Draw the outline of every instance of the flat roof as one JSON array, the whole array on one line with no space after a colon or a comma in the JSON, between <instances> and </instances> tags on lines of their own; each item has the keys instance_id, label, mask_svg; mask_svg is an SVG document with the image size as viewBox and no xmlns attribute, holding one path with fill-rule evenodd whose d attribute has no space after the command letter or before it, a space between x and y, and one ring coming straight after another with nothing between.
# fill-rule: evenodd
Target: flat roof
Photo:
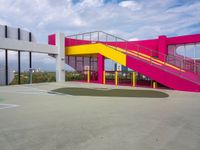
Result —
<instances>
[{"instance_id":1,"label":"flat roof","mask_svg":"<svg viewBox=\"0 0 200 150\"><path fill-rule=\"evenodd\" d=\"M22 150L65 149L80 149L84 150L105 149L113 149L117 150L126 149L180 149L184 150L193 149L199 149L200 145L200 132L199 128L200 122L199 114L200 106L200 93L185 92L170 90L160 90L156 89L155 91L161 91L166 93L170 96L164 98L132 97L109 97L87 96L76 96L65 94L51 93L50 90L66 87L81 87L95 89L95 88L118 89L132 89L149 90L146 88L141 88L107 85L93 84L74 82L67 82L62 84L56 83L46 83L27 85L6 86L0 87L0 146L2 150L18 149Z\"/></svg>"}]
</instances>

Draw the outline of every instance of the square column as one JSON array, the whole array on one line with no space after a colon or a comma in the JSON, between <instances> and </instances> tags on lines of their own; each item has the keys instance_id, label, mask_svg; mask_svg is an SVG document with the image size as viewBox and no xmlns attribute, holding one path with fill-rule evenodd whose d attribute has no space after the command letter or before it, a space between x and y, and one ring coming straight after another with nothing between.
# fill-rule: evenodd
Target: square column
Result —
<instances>
[{"instance_id":1,"label":"square column","mask_svg":"<svg viewBox=\"0 0 200 150\"><path fill-rule=\"evenodd\" d=\"M104 56L100 54L98 54L98 82L101 84L105 83L104 82Z\"/></svg>"},{"instance_id":2,"label":"square column","mask_svg":"<svg viewBox=\"0 0 200 150\"><path fill-rule=\"evenodd\" d=\"M56 55L56 82L65 82L65 67L64 69L65 63L65 37L63 33L57 33L56 36L56 45L58 49L58 55Z\"/></svg>"}]
</instances>

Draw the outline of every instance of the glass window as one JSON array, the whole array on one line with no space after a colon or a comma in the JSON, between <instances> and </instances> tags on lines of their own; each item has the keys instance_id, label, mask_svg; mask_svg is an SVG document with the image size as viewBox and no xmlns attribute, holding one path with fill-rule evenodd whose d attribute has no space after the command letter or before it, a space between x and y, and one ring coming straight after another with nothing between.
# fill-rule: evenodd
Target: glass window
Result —
<instances>
[{"instance_id":1,"label":"glass window","mask_svg":"<svg viewBox=\"0 0 200 150\"><path fill-rule=\"evenodd\" d=\"M185 56L185 49L184 45L177 45L176 48L176 54L179 55Z\"/></svg>"},{"instance_id":2,"label":"glass window","mask_svg":"<svg viewBox=\"0 0 200 150\"><path fill-rule=\"evenodd\" d=\"M195 58L196 58L200 59L200 43L197 43L195 47Z\"/></svg>"},{"instance_id":3,"label":"glass window","mask_svg":"<svg viewBox=\"0 0 200 150\"><path fill-rule=\"evenodd\" d=\"M174 45L169 45L168 48L168 54L174 55L175 53L176 46Z\"/></svg>"},{"instance_id":4,"label":"glass window","mask_svg":"<svg viewBox=\"0 0 200 150\"><path fill-rule=\"evenodd\" d=\"M200 43L195 43L193 44L177 45L176 46L174 55L179 55L184 56L190 58L200 59ZM175 46L171 45L168 47L169 54L173 54L172 52L174 47Z\"/></svg>"},{"instance_id":5,"label":"glass window","mask_svg":"<svg viewBox=\"0 0 200 150\"><path fill-rule=\"evenodd\" d=\"M185 54L186 52L185 56L191 58L195 58L195 45L193 44L188 44L186 45L185 46L185 52L186 50Z\"/></svg>"}]
</instances>

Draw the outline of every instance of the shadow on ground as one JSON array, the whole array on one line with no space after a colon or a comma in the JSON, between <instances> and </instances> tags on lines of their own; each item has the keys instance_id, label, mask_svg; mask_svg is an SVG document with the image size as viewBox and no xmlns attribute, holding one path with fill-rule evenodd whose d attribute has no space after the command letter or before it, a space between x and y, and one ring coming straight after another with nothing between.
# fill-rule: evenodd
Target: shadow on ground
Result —
<instances>
[{"instance_id":1,"label":"shadow on ground","mask_svg":"<svg viewBox=\"0 0 200 150\"><path fill-rule=\"evenodd\" d=\"M94 89L86 88L78 88L75 87L71 88L61 88L53 90L52 89L52 93L56 93L55 92L59 93L72 95L77 96L93 96L110 97L134 97L151 98L164 98L169 96L168 94L163 92L152 90L138 90L120 89L114 89L98 88Z\"/></svg>"}]
</instances>

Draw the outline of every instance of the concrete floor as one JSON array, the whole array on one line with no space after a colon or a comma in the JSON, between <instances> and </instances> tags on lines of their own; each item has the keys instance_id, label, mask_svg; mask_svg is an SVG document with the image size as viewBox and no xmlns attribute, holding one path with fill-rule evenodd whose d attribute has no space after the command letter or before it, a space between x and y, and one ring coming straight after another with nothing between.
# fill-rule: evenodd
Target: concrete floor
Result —
<instances>
[{"instance_id":1,"label":"concrete floor","mask_svg":"<svg viewBox=\"0 0 200 150\"><path fill-rule=\"evenodd\" d=\"M166 98L129 98L117 97L117 98L78 96L50 94L46 93L50 90L63 87L84 87L95 88L99 87L116 88L121 88L134 89L131 87L117 87L109 85L104 85L81 83L75 83L70 82L63 84L50 83L42 84L28 85L0 87L0 104L5 104L0 106L0 150L200 150L200 93L193 93L168 90L163 91L170 95Z\"/></svg>"}]
</instances>

